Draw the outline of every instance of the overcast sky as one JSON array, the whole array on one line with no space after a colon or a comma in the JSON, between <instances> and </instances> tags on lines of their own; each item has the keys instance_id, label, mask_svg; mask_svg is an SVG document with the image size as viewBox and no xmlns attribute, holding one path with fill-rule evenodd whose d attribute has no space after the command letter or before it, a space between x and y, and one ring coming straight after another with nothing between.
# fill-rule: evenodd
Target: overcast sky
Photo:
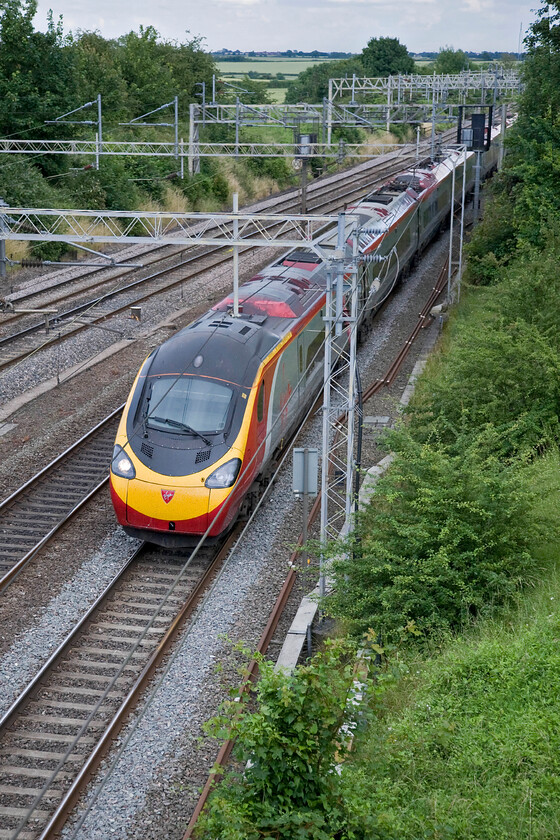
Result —
<instances>
[{"instance_id":1,"label":"overcast sky","mask_svg":"<svg viewBox=\"0 0 560 840\"><path fill-rule=\"evenodd\" d=\"M483 50L517 52L521 26L524 34L536 15L531 10L543 4L532 0L366 0L154 0L39 0L35 27L44 30L48 9L52 8L55 18L62 14L65 30L97 30L105 38L115 37L142 26L153 25L165 39L185 41L185 31L203 38L205 47L211 50L227 49L276 51L284 49L359 52L371 37L396 37L412 51L436 51L443 46L475 51Z\"/></svg>"}]
</instances>

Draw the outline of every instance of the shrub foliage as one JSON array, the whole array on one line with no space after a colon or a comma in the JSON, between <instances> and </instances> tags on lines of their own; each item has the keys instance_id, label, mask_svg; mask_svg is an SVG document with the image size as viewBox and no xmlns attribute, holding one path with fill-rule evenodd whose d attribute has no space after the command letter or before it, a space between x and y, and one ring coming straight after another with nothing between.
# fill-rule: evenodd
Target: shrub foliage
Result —
<instances>
[{"instance_id":1,"label":"shrub foliage","mask_svg":"<svg viewBox=\"0 0 560 840\"><path fill-rule=\"evenodd\" d=\"M378 484L374 501L359 518L356 541L344 558L335 561L336 591L329 600L329 609L346 620L354 632L364 632L370 627L382 633L384 638L398 638L403 627L412 621L423 634L458 629L490 604L512 597L521 582L526 581L534 566L530 550L535 531L530 518L530 496L516 467L503 465L496 457L481 454L487 443L487 434L481 447L478 440L460 454L451 455L436 443L419 443L405 427L389 436L395 458L390 471Z\"/></svg>"},{"instance_id":2,"label":"shrub foliage","mask_svg":"<svg viewBox=\"0 0 560 840\"><path fill-rule=\"evenodd\" d=\"M256 692L256 710L252 711L237 700L226 703L222 714L207 727L215 737L236 737L234 753L238 769L231 770L210 798L209 805L197 827L197 840L219 838L223 840L255 840L268 837L280 840L330 840L334 837L349 838L346 828L348 820L340 795L340 777L334 770L338 750L337 735L340 728L349 718L348 693L351 683L355 647L347 642L332 642L308 664L291 674L276 672L270 663L260 660L260 678Z\"/></svg>"}]
</instances>

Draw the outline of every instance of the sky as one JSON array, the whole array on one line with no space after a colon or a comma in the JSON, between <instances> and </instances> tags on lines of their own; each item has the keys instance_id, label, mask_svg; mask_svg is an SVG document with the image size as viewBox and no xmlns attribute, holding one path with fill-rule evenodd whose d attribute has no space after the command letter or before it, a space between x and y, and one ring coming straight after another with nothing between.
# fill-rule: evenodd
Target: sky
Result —
<instances>
[{"instance_id":1,"label":"sky","mask_svg":"<svg viewBox=\"0 0 560 840\"><path fill-rule=\"evenodd\" d=\"M518 52L521 27L523 35L536 16L532 10L543 4L534 0L403 0L399 3L394 0L154 0L39 0L34 24L39 31L45 29L48 10L52 9L56 20L62 14L65 31L96 30L105 38L116 37L143 26L153 25L163 38L183 42L193 36L201 36L205 50L227 49L281 51L286 50L360 52L371 37L395 37L412 52L434 51L447 46L468 51Z\"/></svg>"}]
</instances>

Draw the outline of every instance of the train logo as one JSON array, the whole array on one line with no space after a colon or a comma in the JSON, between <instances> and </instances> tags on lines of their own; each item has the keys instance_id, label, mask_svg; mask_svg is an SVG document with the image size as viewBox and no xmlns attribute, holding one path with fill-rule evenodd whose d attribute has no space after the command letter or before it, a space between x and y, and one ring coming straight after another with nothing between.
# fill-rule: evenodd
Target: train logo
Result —
<instances>
[{"instance_id":1,"label":"train logo","mask_svg":"<svg viewBox=\"0 0 560 840\"><path fill-rule=\"evenodd\" d=\"M167 504L171 501L175 494L175 491L162 489L161 492L162 497L165 503Z\"/></svg>"}]
</instances>

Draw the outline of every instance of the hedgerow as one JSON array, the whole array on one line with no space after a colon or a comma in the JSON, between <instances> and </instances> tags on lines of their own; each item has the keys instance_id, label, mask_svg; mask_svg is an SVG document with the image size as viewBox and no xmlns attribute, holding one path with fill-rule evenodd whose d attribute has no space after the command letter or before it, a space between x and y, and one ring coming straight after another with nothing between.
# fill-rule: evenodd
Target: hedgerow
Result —
<instances>
[{"instance_id":1,"label":"hedgerow","mask_svg":"<svg viewBox=\"0 0 560 840\"><path fill-rule=\"evenodd\" d=\"M533 514L535 495L524 478L524 466L547 450L554 451L560 439L560 281L557 270L560 238L560 224L551 222L544 249L523 243L491 289L471 289L467 303L449 326L442 349L421 377L401 428L389 434L385 442L396 457L367 510L358 517L355 542L333 566L335 592L328 600L328 609L354 632L361 633L370 628L393 637L412 619L425 635L459 630L469 619L512 599L522 586L539 575L532 548L542 535L535 525Z\"/></svg>"},{"instance_id":2,"label":"hedgerow","mask_svg":"<svg viewBox=\"0 0 560 840\"><path fill-rule=\"evenodd\" d=\"M388 474L378 482L373 503L359 516L354 539L346 553L334 561L335 591L328 601L328 611L343 619L351 633L361 634L370 628L390 639L398 638L403 627L412 621L423 635L458 630L485 611L488 605L500 603L513 598L522 584L535 574L536 565L530 549L539 532L531 516L533 495L518 467L504 464L496 457L485 454L491 435L488 430L460 454L450 454L437 443L419 443L408 428L402 427L388 438L396 457Z\"/></svg>"},{"instance_id":3,"label":"hedgerow","mask_svg":"<svg viewBox=\"0 0 560 840\"><path fill-rule=\"evenodd\" d=\"M560 357L557 346L557 335L553 340L538 322L540 316L535 316L534 323L524 320L503 286L498 291L500 307L502 292L512 312L513 318L478 307L470 319L458 321L444 357L419 384L416 397L406 414L410 422L410 434L420 441L436 440L451 453L459 454L487 427L491 432L485 445L504 458L529 456L558 434L558 416L560 409ZM541 315L539 320L556 319L555 315Z\"/></svg>"},{"instance_id":4,"label":"hedgerow","mask_svg":"<svg viewBox=\"0 0 560 840\"><path fill-rule=\"evenodd\" d=\"M516 838L551 838L560 836L560 749L557 696L560 689L560 654L558 646L560 590L558 582L558 504L551 542L552 561L542 586L530 592L518 609L501 616L499 620L480 622L474 630L449 642L440 655L430 659L408 656L408 668L401 666L401 680L387 684L385 693L380 695L377 717L358 744L355 755L346 765L342 780L344 801L353 811L355 824L366 826L375 814L377 833L364 832L364 836L395 840L512 840ZM550 465L556 473L546 488L558 496L558 455ZM536 477L545 478L539 463Z\"/></svg>"}]
</instances>

